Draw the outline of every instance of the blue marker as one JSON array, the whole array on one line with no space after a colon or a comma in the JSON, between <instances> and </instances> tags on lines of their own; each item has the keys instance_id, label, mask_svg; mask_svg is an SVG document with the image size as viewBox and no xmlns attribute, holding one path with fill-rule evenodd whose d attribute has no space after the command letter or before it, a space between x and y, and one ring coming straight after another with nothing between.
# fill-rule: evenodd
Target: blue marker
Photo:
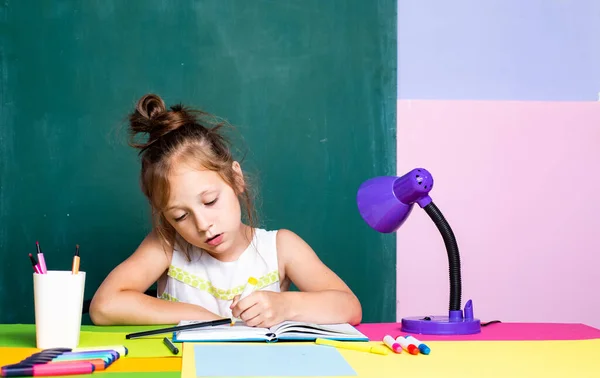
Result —
<instances>
[{"instance_id":1,"label":"blue marker","mask_svg":"<svg viewBox=\"0 0 600 378\"><path fill-rule=\"evenodd\" d=\"M406 337L405 335L406 340L410 342L415 344L418 348L421 353L425 355L431 354L430 353L430 348L426 345L412 336L411 335L407 335Z\"/></svg>"},{"instance_id":2,"label":"blue marker","mask_svg":"<svg viewBox=\"0 0 600 378\"><path fill-rule=\"evenodd\" d=\"M78 352L66 352L60 355L53 358L53 361L71 361L95 359L102 359L106 364L111 364L120 357L118 352L112 350L108 351L100 351Z\"/></svg>"}]
</instances>

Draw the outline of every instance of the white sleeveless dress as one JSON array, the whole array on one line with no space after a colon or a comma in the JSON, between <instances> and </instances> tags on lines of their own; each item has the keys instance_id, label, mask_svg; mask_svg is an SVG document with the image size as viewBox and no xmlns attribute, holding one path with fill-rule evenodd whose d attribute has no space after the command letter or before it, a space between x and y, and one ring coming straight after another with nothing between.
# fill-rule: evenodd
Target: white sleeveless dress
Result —
<instances>
[{"instance_id":1,"label":"white sleeveless dress","mask_svg":"<svg viewBox=\"0 0 600 378\"><path fill-rule=\"evenodd\" d=\"M184 302L198 305L218 315L225 317L232 317L230 306L233 298L242 292L249 277L254 277L259 281L255 290L281 291L277 254L276 242L277 230L271 231L256 228L254 234L253 240L236 261L228 262L219 261L200 249L193 248L189 262L183 252L175 248L173 252L172 260L166 276L166 284L163 292L158 292L158 297L165 300Z\"/></svg>"}]
</instances>

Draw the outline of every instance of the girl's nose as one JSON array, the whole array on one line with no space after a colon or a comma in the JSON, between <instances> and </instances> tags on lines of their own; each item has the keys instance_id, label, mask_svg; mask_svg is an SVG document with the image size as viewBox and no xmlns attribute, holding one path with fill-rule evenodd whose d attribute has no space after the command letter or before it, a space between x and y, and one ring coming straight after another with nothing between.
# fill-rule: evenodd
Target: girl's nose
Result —
<instances>
[{"instance_id":1,"label":"girl's nose","mask_svg":"<svg viewBox=\"0 0 600 378\"><path fill-rule=\"evenodd\" d=\"M196 224L198 231L202 232L206 232L212 225L212 222L205 215L199 214L195 216L196 220Z\"/></svg>"}]
</instances>

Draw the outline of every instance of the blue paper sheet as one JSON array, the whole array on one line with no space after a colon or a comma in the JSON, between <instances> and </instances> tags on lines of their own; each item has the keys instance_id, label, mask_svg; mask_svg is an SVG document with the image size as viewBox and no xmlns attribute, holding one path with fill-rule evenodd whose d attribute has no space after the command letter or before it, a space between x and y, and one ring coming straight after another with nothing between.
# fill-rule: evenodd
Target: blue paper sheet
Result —
<instances>
[{"instance_id":1,"label":"blue paper sheet","mask_svg":"<svg viewBox=\"0 0 600 378\"><path fill-rule=\"evenodd\" d=\"M314 345L236 344L220 345L209 344L194 346L196 377L211 376L279 376L345 376L358 375L337 350L333 347Z\"/></svg>"}]
</instances>

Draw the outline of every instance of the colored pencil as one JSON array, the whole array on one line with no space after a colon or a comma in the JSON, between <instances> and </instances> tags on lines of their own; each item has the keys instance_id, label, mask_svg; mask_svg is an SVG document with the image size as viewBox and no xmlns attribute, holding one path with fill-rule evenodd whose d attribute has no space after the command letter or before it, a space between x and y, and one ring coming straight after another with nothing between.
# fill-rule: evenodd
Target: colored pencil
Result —
<instances>
[{"instance_id":1,"label":"colored pencil","mask_svg":"<svg viewBox=\"0 0 600 378\"><path fill-rule=\"evenodd\" d=\"M47 269L44 256L41 250L39 243L39 241L36 241L37 252L37 256L38 256L40 270L42 274L46 274L47 273Z\"/></svg>"},{"instance_id":2,"label":"colored pencil","mask_svg":"<svg viewBox=\"0 0 600 378\"><path fill-rule=\"evenodd\" d=\"M80 259L79 252L79 246L77 243L76 247L76 251L73 259L72 270L72 274L78 274L79 270Z\"/></svg>"},{"instance_id":3,"label":"colored pencil","mask_svg":"<svg viewBox=\"0 0 600 378\"><path fill-rule=\"evenodd\" d=\"M28 255L32 265L35 273L41 274L41 272L38 264L34 257L30 252L29 255Z\"/></svg>"}]
</instances>

